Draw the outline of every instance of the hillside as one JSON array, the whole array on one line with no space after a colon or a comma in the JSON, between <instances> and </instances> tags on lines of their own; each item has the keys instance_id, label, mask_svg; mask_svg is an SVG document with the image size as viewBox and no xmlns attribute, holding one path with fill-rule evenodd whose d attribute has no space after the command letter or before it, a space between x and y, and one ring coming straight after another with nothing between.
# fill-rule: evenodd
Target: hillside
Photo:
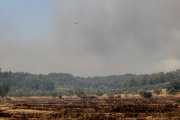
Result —
<instances>
[{"instance_id":1,"label":"hillside","mask_svg":"<svg viewBox=\"0 0 180 120\"><path fill-rule=\"evenodd\" d=\"M54 95L60 96L61 95L72 95L97 94L110 93L108 94L120 93L124 92L127 93L131 92L136 93L145 90L149 89L153 89L157 92L159 92L161 88L168 88L171 92L175 92L179 90L180 76L180 70L178 69L175 71L168 72L166 73L162 72L151 74L145 74L137 75L133 74L115 75L108 76L82 77L74 76L70 74L66 73L51 73L47 75L39 74L33 74L21 72L15 72L17 73L4 71L5 72L0 72L0 83L1 87L4 85L8 86L8 95L13 96L32 96L41 95L39 96L49 95L53 96Z\"/></svg>"}]
</instances>

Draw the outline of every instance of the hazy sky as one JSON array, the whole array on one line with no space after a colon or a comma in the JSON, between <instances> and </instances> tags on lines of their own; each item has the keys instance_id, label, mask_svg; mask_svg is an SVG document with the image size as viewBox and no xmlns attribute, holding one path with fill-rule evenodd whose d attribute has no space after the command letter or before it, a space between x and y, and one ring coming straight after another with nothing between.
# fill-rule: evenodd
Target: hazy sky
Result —
<instances>
[{"instance_id":1,"label":"hazy sky","mask_svg":"<svg viewBox=\"0 0 180 120\"><path fill-rule=\"evenodd\" d=\"M180 67L180 0L0 0L0 66L3 70L20 71L35 73L63 72L81 76L102 75L120 74L129 73L148 73L164 71L170 71Z\"/></svg>"}]
</instances>

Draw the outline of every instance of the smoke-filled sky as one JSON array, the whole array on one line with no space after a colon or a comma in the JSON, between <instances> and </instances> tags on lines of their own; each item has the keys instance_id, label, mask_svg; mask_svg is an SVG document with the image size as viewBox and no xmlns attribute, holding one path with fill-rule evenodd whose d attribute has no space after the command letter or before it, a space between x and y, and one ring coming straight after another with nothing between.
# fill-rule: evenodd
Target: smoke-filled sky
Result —
<instances>
[{"instance_id":1,"label":"smoke-filled sky","mask_svg":"<svg viewBox=\"0 0 180 120\"><path fill-rule=\"evenodd\" d=\"M150 73L164 71L164 72L173 70L180 67L180 0L0 0L0 66L3 70L22 71L35 73L63 72L83 76L106 75L130 73L134 73L138 74L143 73Z\"/></svg>"}]
</instances>

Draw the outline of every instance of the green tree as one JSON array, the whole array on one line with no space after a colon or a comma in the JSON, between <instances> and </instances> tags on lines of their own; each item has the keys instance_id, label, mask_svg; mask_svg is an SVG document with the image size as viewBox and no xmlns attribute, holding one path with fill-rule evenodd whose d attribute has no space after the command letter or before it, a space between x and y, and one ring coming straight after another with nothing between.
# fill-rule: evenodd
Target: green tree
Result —
<instances>
[{"instance_id":1,"label":"green tree","mask_svg":"<svg viewBox=\"0 0 180 120\"><path fill-rule=\"evenodd\" d=\"M78 97L83 98L85 95L84 91L80 89L76 89L75 92L75 93Z\"/></svg>"},{"instance_id":2,"label":"green tree","mask_svg":"<svg viewBox=\"0 0 180 120\"><path fill-rule=\"evenodd\" d=\"M180 91L180 81L174 81L173 83L172 81L168 87L168 91L169 89L170 94L175 94Z\"/></svg>"},{"instance_id":3,"label":"green tree","mask_svg":"<svg viewBox=\"0 0 180 120\"><path fill-rule=\"evenodd\" d=\"M135 79L132 78L129 83L129 87L136 87L137 85L137 81L136 83Z\"/></svg>"},{"instance_id":4,"label":"green tree","mask_svg":"<svg viewBox=\"0 0 180 120\"><path fill-rule=\"evenodd\" d=\"M1 84L0 87L0 95L2 98L6 96L9 90L9 85Z\"/></svg>"},{"instance_id":5,"label":"green tree","mask_svg":"<svg viewBox=\"0 0 180 120\"><path fill-rule=\"evenodd\" d=\"M55 90L55 83L52 81L48 80L44 80L42 83L43 87L43 89L47 91L51 91Z\"/></svg>"}]
</instances>

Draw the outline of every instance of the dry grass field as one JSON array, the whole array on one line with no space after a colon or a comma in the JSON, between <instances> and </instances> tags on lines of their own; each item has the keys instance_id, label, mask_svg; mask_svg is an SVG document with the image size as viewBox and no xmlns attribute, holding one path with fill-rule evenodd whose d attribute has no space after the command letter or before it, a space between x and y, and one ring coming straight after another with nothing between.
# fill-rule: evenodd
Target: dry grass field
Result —
<instances>
[{"instance_id":1,"label":"dry grass field","mask_svg":"<svg viewBox=\"0 0 180 120\"><path fill-rule=\"evenodd\" d=\"M24 120L28 119L33 120L62 120L169 120L180 120L180 110L179 106L180 102L180 97L164 97L156 97L149 99L139 98L135 98L101 99L63 99L46 97L42 98L35 97L33 98L22 98L0 99L0 119L5 120Z\"/></svg>"}]
</instances>

